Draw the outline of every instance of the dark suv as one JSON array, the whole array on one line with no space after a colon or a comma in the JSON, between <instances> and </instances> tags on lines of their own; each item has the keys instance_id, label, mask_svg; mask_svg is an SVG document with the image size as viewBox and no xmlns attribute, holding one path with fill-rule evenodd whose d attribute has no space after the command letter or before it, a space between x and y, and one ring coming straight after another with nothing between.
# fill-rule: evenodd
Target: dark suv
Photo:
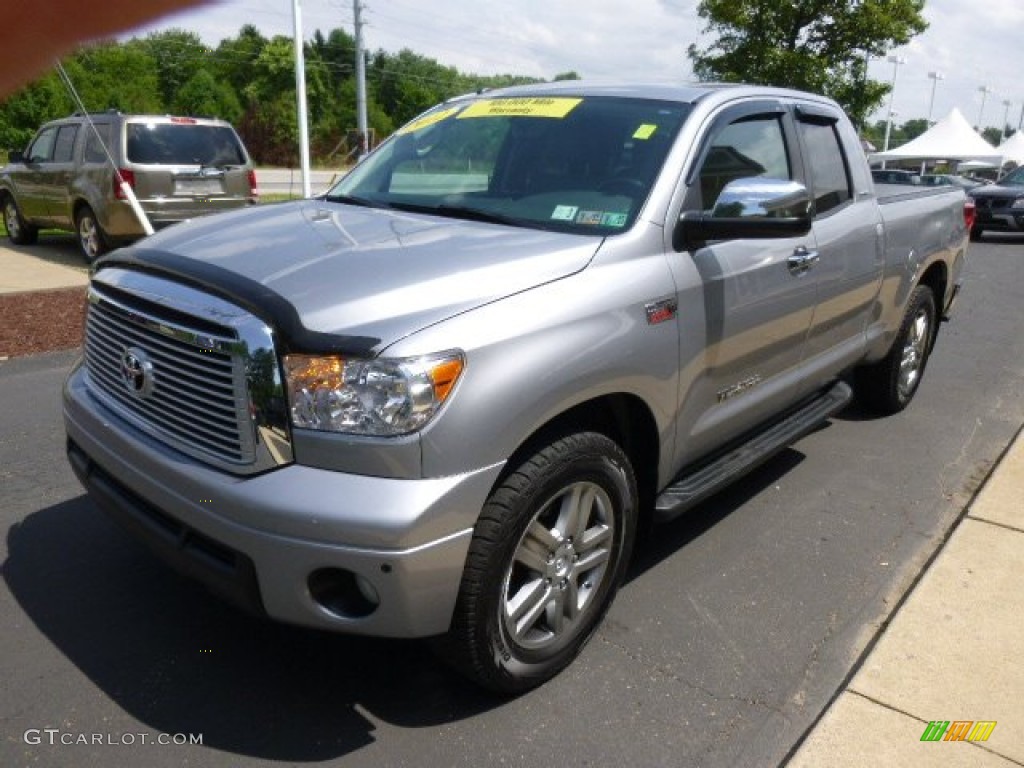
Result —
<instances>
[{"instance_id":1,"label":"dark suv","mask_svg":"<svg viewBox=\"0 0 1024 768\"><path fill-rule=\"evenodd\" d=\"M221 120L187 117L132 115L110 112L86 116L81 114L44 124L24 152L11 152L9 164L0 171L0 203L9 237L16 244L33 244L41 227L76 231L85 260L91 261L116 243L141 237L146 233L128 200L118 175L130 186L154 228L191 218L247 205L257 200L255 173L247 151L231 125Z\"/></svg>"},{"instance_id":2,"label":"dark suv","mask_svg":"<svg viewBox=\"0 0 1024 768\"><path fill-rule=\"evenodd\" d=\"M1024 232L1024 165L1005 176L994 185L984 185L968 190L967 194L975 200L976 218L971 231L971 239L978 239L985 230L1012 232Z\"/></svg>"}]
</instances>

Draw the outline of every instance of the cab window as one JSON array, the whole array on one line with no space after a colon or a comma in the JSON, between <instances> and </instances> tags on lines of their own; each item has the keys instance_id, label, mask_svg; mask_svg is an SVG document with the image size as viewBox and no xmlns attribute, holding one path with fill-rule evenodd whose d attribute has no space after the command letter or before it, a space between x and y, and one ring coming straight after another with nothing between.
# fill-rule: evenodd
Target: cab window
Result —
<instances>
[{"instance_id":1,"label":"cab window","mask_svg":"<svg viewBox=\"0 0 1024 768\"><path fill-rule=\"evenodd\" d=\"M744 178L769 178L790 181L793 177L780 114L746 116L729 124L712 137L711 144L698 175L701 201L699 206L707 211L713 208L722 190L729 182Z\"/></svg>"},{"instance_id":2,"label":"cab window","mask_svg":"<svg viewBox=\"0 0 1024 768\"><path fill-rule=\"evenodd\" d=\"M800 120L798 126L807 157L808 174L814 200L815 215L820 216L841 205L852 198L852 189L847 164L840 139L834 122L811 122Z\"/></svg>"}]
</instances>

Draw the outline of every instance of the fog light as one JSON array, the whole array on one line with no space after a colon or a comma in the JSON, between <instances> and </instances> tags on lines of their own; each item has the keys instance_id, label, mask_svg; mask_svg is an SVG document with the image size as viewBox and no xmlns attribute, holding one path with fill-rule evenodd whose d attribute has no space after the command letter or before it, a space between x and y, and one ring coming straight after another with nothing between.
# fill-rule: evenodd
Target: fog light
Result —
<instances>
[{"instance_id":1,"label":"fog light","mask_svg":"<svg viewBox=\"0 0 1024 768\"><path fill-rule=\"evenodd\" d=\"M310 594L314 601L327 611L341 618L363 618L374 612L380 603L379 593L365 577L344 569L332 568L323 568L312 572L308 578L308 586Z\"/></svg>"},{"instance_id":2,"label":"fog light","mask_svg":"<svg viewBox=\"0 0 1024 768\"><path fill-rule=\"evenodd\" d=\"M373 585L366 578L359 574L355 574L355 583L362 597L369 603L376 607L380 602L379 596Z\"/></svg>"}]
</instances>

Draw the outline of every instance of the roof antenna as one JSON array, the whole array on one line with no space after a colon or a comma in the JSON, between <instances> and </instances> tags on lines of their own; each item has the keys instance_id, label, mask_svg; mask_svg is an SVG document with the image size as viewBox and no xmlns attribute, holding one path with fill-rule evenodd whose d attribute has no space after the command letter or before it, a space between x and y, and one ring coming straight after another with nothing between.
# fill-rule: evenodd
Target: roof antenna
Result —
<instances>
[{"instance_id":1,"label":"roof antenna","mask_svg":"<svg viewBox=\"0 0 1024 768\"><path fill-rule=\"evenodd\" d=\"M155 231L146 214L139 203L132 187L125 181L102 136L96 127L91 115L86 109L79 95L61 62L58 59L55 63L57 71L62 81L68 90L77 108L84 116L86 121L103 150L116 175L119 187L125 196L142 227L146 235L152 235Z\"/></svg>"}]
</instances>

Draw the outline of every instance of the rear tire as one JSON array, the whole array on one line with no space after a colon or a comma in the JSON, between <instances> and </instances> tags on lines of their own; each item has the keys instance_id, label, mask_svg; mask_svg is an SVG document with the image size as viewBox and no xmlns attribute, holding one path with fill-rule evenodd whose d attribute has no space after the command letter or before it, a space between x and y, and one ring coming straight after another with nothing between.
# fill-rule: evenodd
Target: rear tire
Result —
<instances>
[{"instance_id":1,"label":"rear tire","mask_svg":"<svg viewBox=\"0 0 1024 768\"><path fill-rule=\"evenodd\" d=\"M634 540L637 514L636 482L630 462L617 444L602 434L585 432L558 439L522 462L492 493L481 512L471 543L451 629L440 646L448 660L477 684L505 694L521 693L546 682L567 666L586 644L612 601L625 573Z\"/></svg>"},{"instance_id":2,"label":"rear tire","mask_svg":"<svg viewBox=\"0 0 1024 768\"><path fill-rule=\"evenodd\" d=\"M918 286L913 291L899 331L887 356L878 363L858 369L856 385L859 397L872 409L882 414L895 414L908 406L917 391L927 363L935 337L937 315L934 294L928 286Z\"/></svg>"},{"instance_id":3,"label":"rear tire","mask_svg":"<svg viewBox=\"0 0 1024 768\"><path fill-rule=\"evenodd\" d=\"M21 214L16 202L12 196L8 195L3 198L3 212L4 222L10 241L17 245L30 245L36 243L38 236L38 229L26 223Z\"/></svg>"},{"instance_id":4,"label":"rear tire","mask_svg":"<svg viewBox=\"0 0 1024 768\"><path fill-rule=\"evenodd\" d=\"M108 239L90 207L85 204L76 213L75 220L80 249L87 263L91 263L97 258L107 252L110 248Z\"/></svg>"}]
</instances>

